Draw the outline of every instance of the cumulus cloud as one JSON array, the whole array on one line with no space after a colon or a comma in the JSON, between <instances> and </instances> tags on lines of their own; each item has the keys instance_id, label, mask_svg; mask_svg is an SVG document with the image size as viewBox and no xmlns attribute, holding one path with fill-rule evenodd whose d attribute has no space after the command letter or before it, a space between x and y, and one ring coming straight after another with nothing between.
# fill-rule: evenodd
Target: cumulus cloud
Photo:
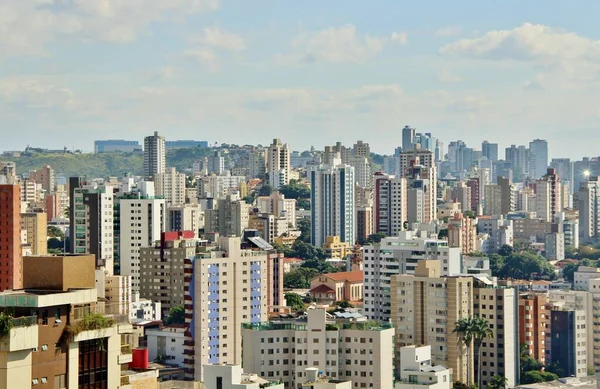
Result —
<instances>
[{"instance_id":1,"label":"cumulus cloud","mask_svg":"<svg viewBox=\"0 0 600 389\"><path fill-rule=\"evenodd\" d=\"M451 25L453 26L445 26L440 28L434 32L434 35L439 36L455 36L460 34L462 30L460 26L456 25Z\"/></svg>"},{"instance_id":2,"label":"cumulus cloud","mask_svg":"<svg viewBox=\"0 0 600 389\"><path fill-rule=\"evenodd\" d=\"M383 50L386 38L375 37L368 35L362 36L358 34L355 25L348 24L343 26L335 27L331 27L320 31L312 32L302 32L293 39L292 46L294 53L289 55L280 55L277 57L280 62L297 63L315 63L319 62L340 63L361 63L375 56Z\"/></svg>"},{"instance_id":3,"label":"cumulus cloud","mask_svg":"<svg viewBox=\"0 0 600 389\"><path fill-rule=\"evenodd\" d=\"M6 103L17 104L29 109L40 109L55 108L68 109L73 108L76 104L73 91L67 87L27 77L18 77L16 78L7 78L0 81L0 100Z\"/></svg>"},{"instance_id":4,"label":"cumulus cloud","mask_svg":"<svg viewBox=\"0 0 600 389\"><path fill-rule=\"evenodd\" d=\"M554 64L562 62L575 60L594 61L600 60L600 42L569 32L538 24L525 23L521 26L510 30L494 30L486 33L480 37L472 39L465 39L443 46L440 50L441 54L456 55L488 59L535 60L548 64Z\"/></svg>"},{"instance_id":5,"label":"cumulus cloud","mask_svg":"<svg viewBox=\"0 0 600 389\"><path fill-rule=\"evenodd\" d=\"M50 0L0 2L0 58L17 55L44 55L46 44L66 37L86 41L103 41L115 43L130 43L146 32L148 26L153 22L182 20L188 14L211 11L219 7L218 0L77 0L64 0L57 2Z\"/></svg>"},{"instance_id":6,"label":"cumulus cloud","mask_svg":"<svg viewBox=\"0 0 600 389\"><path fill-rule=\"evenodd\" d=\"M189 49L184 52L184 56L195 60L209 71L214 72L218 71L220 67L220 59L216 53L210 49L206 48L197 48L195 49Z\"/></svg>"},{"instance_id":7,"label":"cumulus cloud","mask_svg":"<svg viewBox=\"0 0 600 389\"><path fill-rule=\"evenodd\" d=\"M204 29L203 34L196 39L197 43L209 46L218 49L230 51L240 51L246 48L243 38L239 35L221 30L219 27L209 27Z\"/></svg>"},{"instance_id":8,"label":"cumulus cloud","mask_svg":"<svg viewBox=\"0 0 600 389\"><path fill-rule=\"evenodd\" d=\"M405 32L397 33L399 32L393 32L390 39L392 43L395 43L401 45L406 45L408 42L408 34Z\"/></svg>"}]
</instances>

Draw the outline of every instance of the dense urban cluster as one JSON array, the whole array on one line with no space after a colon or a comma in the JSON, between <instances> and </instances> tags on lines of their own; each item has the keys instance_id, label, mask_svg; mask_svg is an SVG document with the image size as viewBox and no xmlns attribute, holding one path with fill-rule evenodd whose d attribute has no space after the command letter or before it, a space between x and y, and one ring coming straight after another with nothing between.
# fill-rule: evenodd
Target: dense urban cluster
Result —
<instances>
[{"instance_id":1,"label":"dense urban cluster","mask_svg":"<svg viewBox=\"0 0 600 389\"><path fill-rule=\"evenodd\" d=\"M581 383L600 366L600 159L549 158L547 141L536 138L527 145L511 145L500 160L498 144L485 141L475 149L458 139L445 148L439 138L405 125L392 155L375 155L366 141L295 152L278 138L268 146L211 145L200 141L168 141L157 132L139 141L96 140L94 153L138 153L143 156L143 174L120 177L66 177L48 165L24 172L10 158L19 152L5 152L0 163L0 388L284 388L343 389L358 388L393 389L505 388L557 380L565 384ZM183 149L202 149L204 156L183 170L167 165L167 153Z\"/></svg>"}]
</instances>

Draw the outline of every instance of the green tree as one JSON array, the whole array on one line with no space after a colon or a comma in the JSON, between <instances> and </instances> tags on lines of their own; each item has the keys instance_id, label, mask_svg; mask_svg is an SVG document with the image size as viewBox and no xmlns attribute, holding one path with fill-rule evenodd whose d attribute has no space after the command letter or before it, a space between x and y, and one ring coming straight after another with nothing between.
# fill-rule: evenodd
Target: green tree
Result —
<instances>
[{"instance_id":1,"label":"green tree","mask_svg":"<svg viewBox=\"0 0 600 389\"><path fill-rule=\"evenodd\" d=\"M286 293L285 294L286 305L292 309L294 311L300 311L305 309L305 305L302 298L299 294L295 293L290 292Z\"/></svg>"},{"instance_id":2,"label":"green tree","mask_svg":"<svg viewBox=\"0 0 600 389\"><path fill-rule=\"evenodd\" d=\"M580 265L575 263L567 263L562 269L562 273L564 278L568 281L572 283L574 282L574 274L578 269Z\"/></svg>"},{"instance_id":3,"label":"green tree","mask_svg":"<svg viewBox=\"0 0 600 389\"><path fill-rule=\"evenodd\" d=\"M168 316L164 319L165 325L178 324L185 324L185 311L183 305L177 305L179 306L172 307L169 312Z\"/></svg>"},{"instance_id":4,"label":"green tree","mask_svg":"<svg viewBox=\"0 0 600 389\"><path fill-rule=\"evenodd\" d=\"M51 250L55 253L64 251L64 241L57 239L59 238L54 237L47 240L47 248L49 251Z\"/></svg>"},{"instance_id":5,"label":"green tree","mask_svg":"<svg viewBox=\"0 0 600 389\"><path fill-rule=\"evenodd\" d=\"M270 196L274 189L273 187L267 184L263 184L259 189L258 191L258 195L261 196Z\"/></svg>"},{"instance_id":6,"label":"green tree","mask_svg":"<svg viewBox=\"0 0 600 389\"><path fill-rule=\"evenodd\" d=\"M383 239L387 236L385 233L381 232L377 232L368 236L366 241L365 244L369 244L380 243L382 239Z\"/></svg>"},{"instance_id":7,"label":"green tree","mask_svg":"<svg viewBox=\"0 0 600 389\"><path fill-rule=\"evenodd\" d=\"M321 259L314 259L310 260L306 260L300 267L305 268L315 269L319 274L334 273L339 270L326 261Z\"/></svg>"},{"instance_id":8,"label":"green tree","mask_svg":"<svg viewBox=\"0 0 600 389\"><path fill-rule=\"evenodd\" d=\"M482 317L469 317L458 320L453 331L453 332L458 334L462 342L467 349L467 360L470 361L470 352L473 344L478 353L477 386L481 387L481 344L485 339L493 337L493 331L490 327L488 320ZM470 371L470 367L467 367L468 371Z\"/></svg>"},{"instance_id":9,"label":"green tree","mask_svg":"<svg viewBox=\"0 0 600 389\"><path fill-rule=\"evenodd\" d=\"M555 361L546 366L545 371L551 373L555 374L559 377L563 377L565 375L564 370L557 361Z\"/></svg>"},{"instance_id":10,"label":"green tree","mask_svg":"<svg viewBox=\"0 0 600 389\"><path fill-rule=\"evenodd\" d=\"M310 243L311 241L311 224L310 220L306 218L303 218L298 221L297 226L301 233L299 237L299 240L306 243Z\"/></svg>"},{"instance_id":11,"label":"green tree","mask_svg":"<svg viewBox=\"0 0 600 389\"><path fill-rule=\"evenodd\" d=\"M476 219L477 217L477 216L476 212L471 210L472 211L468 211L464 212L464 216L465 216L472 219Z\"/></svg>"},{"instance_id":12,"label":"green tree","mask_svg":"<svg viewBox=\"0 0 600 389\"><path fill-rule=\"evenodd\" d=\"M460 381L457 381L453 383L453 389L470 389L469 385L466 384Z\"/></svg>"},{"instance_id":13,"label":"green tree","mask_svg":"<svg viewBox=\"0 0 600 389\"><path fill-rule=\"evenodd\" d=\"M48 225L47 230L47 236L50 238L56 238L62 241L64 239L65 235L63 231L59 228L56 226L52 225Z\"/></svg>"},{"instance_id":14,"label":"green tree","mask_svg":"<svg viewBox=\"0 0 600 389\"><path fill-rule=\"evenodd\" d=\"M448 229L446 228L444 229L440 229L439 233L438 234L438 238L440 239L447 238L448 236Z\"/></svg>"},{"instance_id":15,"label":"green tree","mask_svg":"<svg viewBox=\"0 0 600 389\"><path fill-rule=\"evenodd\" d=\"M509 256L504 258L504 264L494 275L500 278L505 278L524 279L528 280L533 278L550 279L555 279L556 275L553 266L544 258L538 255L527 252L520 253L514 253Z\"/></svg>"},{"instance_id":16,"label":"green tree","mask_svg":"<svg viewBox=\"0 0 600 389\"><path fill-rule=\"evenodd\" d=\"M526 371L521 378L521 384L527 384L545 382L553 381L558 379L558 377L555 373L536 371Z\"/></svg>"},{"instance_id":17,"label":"green tree","mask_svg":"<svg viewBox=\"0 0 600 389\"><path fill-rule=\"evenodd\" d=\"M299 180L290 180L288 184L284 185L279 188L279 192L283 194L286 198L293 199L309 199L311 195L309 186Z\"/></svg>"},{"instance_id":18,"label":"green tree","mask_svg":"<svg viewBox=\"0 0 600 389\"><path fill-rule=\"evenodd\" d=\"M502 246L501 247L498 252L498 255L500 255L504 257L507 257L513 254L514 250L512 246L506 244Z\"/></svg>"},{"instance_id":19,"label":"green tree","mask_svg":"<svg viewBox=\"0 0 600 389\"><path fill-rule=\"evenodd\" d=\"M284 287L290 289L306 289L310 288L310 281L314 278L320 274L316 269L301 267L297 269L289 272L284 275Z\"/></svg>"},{"instance_id":20,"label":"green tree","mask_svg":"<svg viewBox=\"0 0 600 389\"><path fill-rule=\"evenodd\" d=\"M507 385L507 378L501 375L497 375L493 376L488 384L488 389L506 389Z\"/></svg>"}]
</instances>

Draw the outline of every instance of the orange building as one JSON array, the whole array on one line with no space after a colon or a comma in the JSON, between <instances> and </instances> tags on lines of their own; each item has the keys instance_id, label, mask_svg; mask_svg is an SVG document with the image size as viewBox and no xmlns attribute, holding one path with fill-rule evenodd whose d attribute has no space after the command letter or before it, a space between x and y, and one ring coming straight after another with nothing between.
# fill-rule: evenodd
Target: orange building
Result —
<instances>
[{"instance_id":1,"label":"orange building","mask_svg":"<svg viewBox=\"0 0 600 389\"><path fill-rule=\"evenodd\" d=\"M545 346L546 332L549 331L548 326L550 311L545 308L548 303L548 295L539 293L526 293L519 296L519 344L526 346L530 356L544 364L545 364Z\"/></svg>"},{"instance_id":2,"label":"orange building","mask_svg":"<svg viewBox=\"0 0 600 389\"><path fill-rule=\"evenodd\" d=\"M323 274L311 280L311 285L310 296L318 302L325 303L332 303L345 300L350 301L359 301L363 299L363 271L351 271L349 272L343 272Z\"/></svg>"},{"instance_id":3,"label":"orange building","mask_svg":"<svg viewBox=\"0 0 600 389\"><path fill-rule=\"evenodd\" d=\"M0 283L0 291L11 289L18 289L22 288L22 263L21 240L21 210L20 187L17 185L0 185L0 243Z\"/></svg>"}]
</instances>

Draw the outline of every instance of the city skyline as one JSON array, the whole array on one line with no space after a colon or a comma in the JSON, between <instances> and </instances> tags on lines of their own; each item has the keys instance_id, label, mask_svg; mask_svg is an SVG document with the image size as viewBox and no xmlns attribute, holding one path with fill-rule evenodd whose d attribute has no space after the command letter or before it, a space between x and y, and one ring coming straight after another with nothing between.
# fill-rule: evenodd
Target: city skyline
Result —
<instances>
[{"instance_id":1,"label":"city skyline","mask_svg":"<svg viewBox=\"0 0 600 389\"><path fill-rule=\"evenodd\" d=\"M347 144L361 138L370 143L373 151L389 155L401 142L401 129L407 123L421 132L432 132L446 143L460 138L473 148L484 140L500 144L500 150L511 145L502 143L510 134L512 144L526 144L536 137L549 140L551 157L595 157L593 141L600 112L594 98L598 91L599 32L592 20L600 5L590 1L581 2L577 12L556 1L540 2L485 5L472 1L433 5L440 12L430 13L432 4L390 4L386 2L346 2L344 8L312 2L295 5L264 1L247 4L213 0L160 2L129 3L63 1L5 2L1 8L8 17L0 23L0 28L13 32L1 36L0 70L4 76L0 84L0 112L5 130L30 136L5 139L3 149L22 149L34 140L50 148L76 148L91 151L95 139L130 138L138 140L155 130L172 139L203 139L211 143L267 143L276 136L296 150L342 141ZM239 17L253 12L253 20Z\"/></svg>"}]
</instances>

